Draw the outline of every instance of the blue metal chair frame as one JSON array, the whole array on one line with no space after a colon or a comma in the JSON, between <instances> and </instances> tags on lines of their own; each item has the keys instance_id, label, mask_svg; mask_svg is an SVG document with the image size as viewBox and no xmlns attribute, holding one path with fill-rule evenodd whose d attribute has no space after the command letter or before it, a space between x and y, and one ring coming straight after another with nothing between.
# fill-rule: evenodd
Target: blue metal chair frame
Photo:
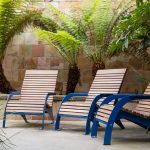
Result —
<instances>
[{"instance_id":1,"label":"blue metal chair frame","mask_svg":"<svg viewBox=\"0 0 150 150\"><path fill-rule=\"evenodd\" d=\"M26 123L27 121L25 117L25 115L31 115L42 116L42 128L41 128L43 131L44 127L44 119L46 108L46 106L48 99L49 96L56 95L56 94L52 92L48 92L45 98L45 103L43 108L43 112L41 113L33 113L27 112L29 113L25 112L7 112L7 105L9 101L10 101L13 96L17 95L21 95L21 93L19 92L10 92L10 93L7 100L6 106L4 112L3 119L3 123L2 127L5 128L6 122L6 115L11 114L17 115L21 115L25 121Z\"/></svg>"},{"instance_id":2,"label":"blue metal chair frame","mask_svg":"<svg viewBox=\"0 0 150 150\"><path fill-rule=\"evenodd\" d=\"M59 114L60 109L63 103L67 102L73 97L83 97L88 96L88 93L69 93L68 95L64 97L58 111L55 125L55 130L59 130L60 122L61 117L67 117L76 118L80 118L87 119L86 124L85 130L85 134L89 134L90 130L90 124L92 120L93 122L94 115L94 111L95 113L97 109L96 105L97 107L96 103L99 102L97 101L104 97L106 97L111 95L113 94L101 94L99 95L95 98L94 99L90 107L89 111L88 116L75 116L63 114Z\"/></svg>"},{"instance_id":3,"label":"blue metal chair frame","mask_svg":"<svg viewBox=\"0 0 150 150\"><path fill-rule=\"evenodd\" d=\"M117 94L115 95L109 96L109 97L105 99L101 105L100 104L99 109L101 109L101 106L106 105L114 99L119 98L121 98L121 100L117 102L112 111L109 118L108 122L103 121L96 118L94 118L92 129L91 136L93 137L97 137L97 131L99 123L105 124L106 125L104 137L104 145L110 145L111 143L112 130L113 128L114 123L119 122L117 121L123 118L132 122L146 129L147 127L149 130L150 126L150 119L144 118L140 116L137 116L127 112L123 111L122 108L125 104L133 100L141 99L139 100L148 99L148 100L150 99L150 95L138 94L127 94L123 95L121 94Z\"/></svg>"}]
</instances>

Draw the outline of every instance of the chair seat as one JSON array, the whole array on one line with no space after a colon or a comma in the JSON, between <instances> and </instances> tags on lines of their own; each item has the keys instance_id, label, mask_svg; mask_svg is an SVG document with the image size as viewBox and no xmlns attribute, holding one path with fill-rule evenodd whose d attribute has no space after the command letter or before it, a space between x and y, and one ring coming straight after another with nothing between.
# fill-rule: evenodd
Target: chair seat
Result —
<instances>
[{"instance_id":1,"label":"chair seat","mask_svg":"<svg viewBox=\"0 0 150 150\"><path fill-rule=\"evenodd\" d=\"M124 111L135 115L141 117L148 119L150 119L150 112L144 112L144 113L140 111L128 109L129 108L123 108L122 110Z\"/></svg>"},{"instance_id":2,"label":"chair seat","mask_svg":"<svg viewBox=\"0 0 150 150\"><path fill-rule=\"evenodd\" d=\"M66 102L64 103L63 103L60 109L60 110L59 114L63 114L68 115L66 114L73 116L88 116L89 110L90 105L91 107L91 103L85 102Z\"/></svg>"},{"instance_id":3,"label":"chair seat","mask_svg":"<svg viewBox=\"0 0 150 150\"><path fill-rule=\"evenodd\" d=\"M111 105L103 105L105 106L101 106L101 110L100 108L97 113L96 118L106 122L108 122L108 120L112 111L115 106ZM132 110L128 108L122 108L122 110L131 114L135 114L134 115L148 119L150 119L150 113L148 112L144 112L144 113L140 111L136 110Z\"/></svg>"}]
</instances>

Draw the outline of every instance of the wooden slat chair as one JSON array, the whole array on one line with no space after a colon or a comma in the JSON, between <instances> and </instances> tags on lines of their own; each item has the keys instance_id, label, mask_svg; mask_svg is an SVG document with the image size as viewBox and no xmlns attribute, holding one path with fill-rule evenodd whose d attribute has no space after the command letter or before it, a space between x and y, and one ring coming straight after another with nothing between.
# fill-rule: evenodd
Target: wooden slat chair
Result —
<instances>
[{"instance_id":1,"label":"wooden slat chair","mask_svg":"<svg viewBox=\"0 0 150 150\"><path fill-rule=\"evenodd\" d=\"M21 115L25 121L26 123L27 121L25 115L37 115L42 116L42 130L44 127L44 120L45 112L47 112L51 117L51 119L53 119L52 108L53 97L55 89L56 82L58 71L56 70L27 70L25 74L25 76L22 87L21 92L22 93L11 92L8 98L8 100L5 108L3 122L3 128L5 128L6 119L6 115L10 114ZM15 95L20 95L20 99L15 101L10 99Z\"/></svg>"},{"instance_id":2,"label":"wooden slat chair","mask_svg":"<svg viewBox=\"0 0 150 150\"><path fill-rule=\"evenodd\" d=\"M58 130L60 125L60 121L61 117L62 117L83 118L87 120L86 123L86 125L85 134L89 134L90 128L90 122L91 122L93 118L93 114L96 108L96 106L97 100L93 98L98 94L101 93L100 98L101 96L101 100L97 103L101 103L105 97L112 94L117 93L120 91L120 88L126 72L126 69L107 69L105 70L98 70L95 78L92 84L90 89L89 94L85 93L71 93L66 96L63 100L58 112L55 125L55 130ZM76 96L87 96L86 101L84 102L69 102L70 99ZM114 102L110 103L113 104L114 104Z\"/></svg>"},{"instance_id":3,"label":"wooden slat chair","mask_svg":"<svg viewBox=\"0 0 150 150\"><path fill-rule=\"evenodd\" d=\"M145 94L126 94L122 95L118 94L119 95L113 95L106 98L100 106L98 110L97 111L96 115L94 118L91 135L93 137L97 137L97 132L99 124L103 124L106 126L105 130L104 141L104 145L110 145L111 143L111 139L112 131L114 123L120 121L120 119L125 119L130 121L146 129L150 130L150 83L147 88L144 93ZM136 106L134 110L128 109L123 107L124 105L133 100L139 100L139 102ZM109 105L108 104L113 100L117 98L121 98L122 99L118 101L115 106Z\"/></svg>"}]
</instances>

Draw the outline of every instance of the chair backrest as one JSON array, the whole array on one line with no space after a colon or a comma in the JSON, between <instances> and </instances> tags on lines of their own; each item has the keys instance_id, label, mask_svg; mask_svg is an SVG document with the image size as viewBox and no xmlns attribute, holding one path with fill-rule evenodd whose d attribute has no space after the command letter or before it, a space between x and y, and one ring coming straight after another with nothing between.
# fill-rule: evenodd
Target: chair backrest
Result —
<instances>
[{"instance_id":1,"label":"chair backrest","mask_svg":"<svg viewBox=\"0 0 150 150\"><path fill-rule=\"evenodd\" d=\"M136 112L140 113L144 116L150 117L150 100L139 100L139 102L136 107L135 110ZM150 83L149 83L144 93L145 94L150 94Z\"/></svg>"},{"instance_id":2,"label":"chair backrest","mask_svg":"<svg viewBox=\"0 0 150 150\"><path fill-rule=\"evenodd\" d=\"M94 97L99 94L104 93L117 94L120 90L124 77L125 77L126 69L107 69L103 70L98 70L96 75L94 79L89 92L89 96L86 98L86 102L88 103L92 103ZM101 102L104 98L100 100L99 103L101 103ZM115 103L113 102L112 102L113 104Z\"/></svg>"},{"instance_id":3,"label":"chair backrest","mask_svg":"<svg viewBox=\"0 0 150 150\"><path fill-rule=\"evenodd\" d=\"M20 100L28 103L43 104L44 104L46 95L49 92L54 92L55 90L56 82L58 71L56 70L27 70L25 74L25 75L21 91L21 98ZM53 96L50 96L48 100L48 104L51 106L52 106Z\"/></svg>"}]
</instances>

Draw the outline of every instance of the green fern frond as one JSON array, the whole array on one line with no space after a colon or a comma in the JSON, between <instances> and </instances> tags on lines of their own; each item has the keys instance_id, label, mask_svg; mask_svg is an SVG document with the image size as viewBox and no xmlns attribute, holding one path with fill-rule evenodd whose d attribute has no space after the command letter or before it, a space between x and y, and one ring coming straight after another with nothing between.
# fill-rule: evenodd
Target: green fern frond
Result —
<instances>
[{"instance_id":1,"label":"green fern frond","mask_svg":"<svg viewBox=\"0 0 150 150\"><path fill-rule=\"evenodd\" d=\"M8 44L13 37L17 34L18 34L23 31L24 28L31 24L35 16L40 14L41 12L41 11L34 7L27 7L31 5L30 4L23 0L1 0L0 3L0 59L2 60L5 54L5 51Z\"/></svg>"},{"instance_id":2,"label":"green fern frond","mask_svg":"<svg viewBox=\"0 0 150 150\"><path fill-rule=\"evenodd\" d=\"M77 58L79 54L80 44L81 44L79 40L75 39L73 36L68 33L64 31L57 31L57 33L53 33L53 32L46 31L39 29L35 29L35 32L38 37L42 40L46 42L48 44L52 45L57 49L60 54L61 55L70 63L68 64L75 65L77 62Z\"/></svg>"},{"instance_id":3,"label":"green fern frond","mask_svg":"<svg viewBox=\"0 0 150 150\"><path fill-rule=\"evenodd\" d=\"M75 36L78 37L78 34L77 34L79 30L79 22L74 18L72 18L69 16L60 11L55 7L51 4L48 4L47 7L51 13L55 16L55 22L57 22L59 26L62 26L62 29Z\"/></svg>"}]
</instances>

